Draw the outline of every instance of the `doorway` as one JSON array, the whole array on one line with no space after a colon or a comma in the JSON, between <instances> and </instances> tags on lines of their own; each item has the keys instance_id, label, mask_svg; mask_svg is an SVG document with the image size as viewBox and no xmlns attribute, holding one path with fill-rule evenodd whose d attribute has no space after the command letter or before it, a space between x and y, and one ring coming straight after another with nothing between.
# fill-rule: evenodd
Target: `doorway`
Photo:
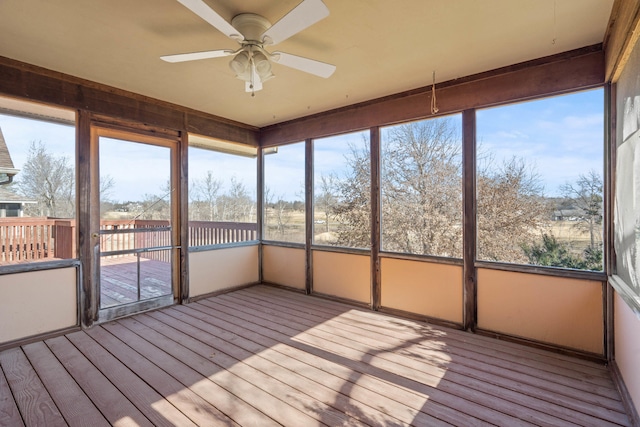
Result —
<instances>
[{"instance_id":1,"label":"doorway","mask_svg":"<svg viewBox=\"0 0 640 427\"><path fill-rule=\"evenodd\" d=\"M99 215L99 221L92 221L98 226L92 235L100 241L95 250L98 305L98 321L102 322L137 312L173 304L179 288L178 277L179 224L176 220L176 170L177 142L129 132L100 129L97 134L98 173L94 174L92 187L98 196L99 209L94 209L94 215Z\"/></svg>"}]
</instances>

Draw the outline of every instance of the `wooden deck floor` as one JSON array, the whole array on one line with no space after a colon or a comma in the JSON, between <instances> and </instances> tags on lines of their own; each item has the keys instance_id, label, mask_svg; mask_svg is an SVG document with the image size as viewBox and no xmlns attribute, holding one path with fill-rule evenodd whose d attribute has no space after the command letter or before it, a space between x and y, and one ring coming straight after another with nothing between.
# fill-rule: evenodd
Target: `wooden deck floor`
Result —
<instances>
[{"instance_id":1,"label":"wooden deck floor","mask_svg":"<svg viewBox=\"0 0 640 427\"><path fill-rule=\"evenodd\" d=\"M138 301L137 283L138 279L138 258L134 255L114 257L105 257L100 259L100 289L100 307L104 308ZM140 263L140 300L172 294L171 279L171 263L141 258Z\"/></svg>"},{"instance_id":2,"label":"wooden deck floor","mask_svg":"<svg viewBox=\"0 0 640 427\"><path fill-rule=\"evenodd\" d=\"M176 306L112 322L84 331L0 352L0 425L54 426L59 425L134 425L315 426L491 425L514 426L592 426L631 425L606 368L596 364L504 342L359 309L350 306L269 287L257 286L182 306Z\"/></svg>"}]
</instances>

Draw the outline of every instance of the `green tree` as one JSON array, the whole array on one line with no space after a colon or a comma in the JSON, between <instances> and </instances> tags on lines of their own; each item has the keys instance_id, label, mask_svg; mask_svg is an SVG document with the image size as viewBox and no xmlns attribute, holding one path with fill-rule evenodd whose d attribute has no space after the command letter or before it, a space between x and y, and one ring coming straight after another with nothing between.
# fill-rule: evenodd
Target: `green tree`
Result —
<instances>
[{"instance_id":1,"label":"green tree","mask_svg":"<svg viewBox=\"0 0 640 427\"><path fill-rule=\"evenodd\" d=\"M545 266L559 267L581 269L584 267L584 261L573 255L565 243L558 242L554 236L549 234L542 234L542 242L537 242L530 245L525 244L521 247L528 258L530 264Z\"/></svg>"},{"instance_id":2,"label":"green tree","mask_svg":"<svg viewBox=\"0 0 640 427\"><path fill-rule=\"evenodd\" d=\"M523 245L522 248L528 259L530 264L545 266L579 269L584 270L593 270L597 271L602 270L602 249L587 247L580 256L573 254L570 247L567 243L559 242L553 235L547 234L542 234L542 242L537 242L531 245Z\"/></svg>"}]
</instances>

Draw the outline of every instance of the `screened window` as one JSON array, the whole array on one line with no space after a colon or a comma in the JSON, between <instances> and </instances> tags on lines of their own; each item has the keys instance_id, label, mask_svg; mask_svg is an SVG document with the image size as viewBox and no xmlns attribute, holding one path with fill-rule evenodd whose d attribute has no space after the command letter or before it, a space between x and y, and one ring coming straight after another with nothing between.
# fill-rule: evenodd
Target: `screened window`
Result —
<instances>
[{"instance_id":1,"label":"screened window","mask_svg":"<svg viewBox=\"0 0 640 427\"><path fill-rule=\"evenodd\" d=\"M305 142L286 145L264 149L264 239L267 240L300 243L305 243L305 189L304 185L305 179Z\"/></svg>"},{"instance_id":2,"label":"screened window","mask_svg":"<svg viewBox=\"0 0 640 427\"><path fill-rule=\"evenodd\" d=\"M0 109L8 114L0 114L0 264L21 263L76 258L75 223L76 200L75 195L75 113L68 111L30 103L0 98Z\"/></svg>"},{"instance_id":3,"label":"screened window","mask_svg":"<svg viewBox=\"0 0 640 427\"><path fill-rule=\"evenodd\" d=\"M392 126L381 129L381 209L382 251L461 258L462 254L462 198L461 115L455 115Z\"/></svg>"},{"instance_id":4,"label":"screened window","mask_svg":"<svg viewBox=\"0 0 640 427\"><path fill-rule=\"evenodd\" d=\"M314 232L313 243L316 244L358 248L370 248L370 152L369 131L353 133L314 140Z\"/></svg>"},{"instance_id":5,"label":"screened window","mask_svg":"<svg viewBox=\"0 0 640 427\"><path fill-rule=\"evenodd\" d=\"M189 170L189 246L205 246L257 240L257 225L256 199L257 177L256 164L257 148L224 142L190 135L190 144L188 156Z\"/></svg>"},{"instance_id":6,"label":"screened window","mask_svg":"<svg viewBox=\"0 0 640 427\"><path fill-rule=\"evenodd\" d=\"M603 135L604 129L603 90L599 89L478 111L477 116L478 163L477 171L478 225L478 258L482 260L590 270L602 270L603 264L602 224L603 216Z\"/></svg>"}]
</instances>

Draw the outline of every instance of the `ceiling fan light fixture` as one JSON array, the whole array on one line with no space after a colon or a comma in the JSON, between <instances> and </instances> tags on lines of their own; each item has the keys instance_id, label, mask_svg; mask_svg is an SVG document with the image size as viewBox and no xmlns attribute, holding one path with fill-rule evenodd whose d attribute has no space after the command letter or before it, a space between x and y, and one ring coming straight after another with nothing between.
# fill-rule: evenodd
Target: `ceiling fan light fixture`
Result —
<instances>
[{"instance_id":1,"label":"ceiling fan light fixture","mask_svg":"<svg viewBox=\"0 0 640 427\"><path fill-rule=\"evenodd\" d=\"M259 51L253 51L253 62L255 66L257 73L261 76L271 74L271 64L269 60L265 54Z\"/></svg>"},{"instance_id":2,"label":"ceiling fan light fixture","mask_svg":"<svg viewBox=\"0 0 640 427\"><path fill-rule=\"evenodd\" d=\"M275 77L275 75L269 71L268 73L264 74L262 74L258 73L259 76L261 81L264 82L265 82Z\"/></svg>"},{"instance_id":3,"label":"ceiling fan light fixture","mask_svg":"<svg viewBox=\"0 0 640 427\"><path fill-rule=\"evenodd\" d=\"M246 73L248 71L251 59L249 52L245 51L241 51L230 61L229 65L232 70L239 76Z\"/></svg>"},{"instance_id":4,"label":"ceiling fan light fixture","mask_svg":"<svg viewBox=\"0 0 640 427\"><path fill-rule=\"evenodd\" d=\"M233 56L228 65L237 78L245 82L246 91L253 93L262 89L262 83L274 77L271 61L275 61L282 65L320 77L328 78L337 68L333 65L310 59L280 52L271 53L264 49L264 45L276 45L328 16L330 12L322 0L303 0L273 25L265 17L252 13L241 13L228 22L207 4L207 0L177 0L177 1L224 34L240 44L240 48L236 51L225 49L160 56L162 60L169 62L182 62L229 56Z\"/></svg>"}]
</instances>

